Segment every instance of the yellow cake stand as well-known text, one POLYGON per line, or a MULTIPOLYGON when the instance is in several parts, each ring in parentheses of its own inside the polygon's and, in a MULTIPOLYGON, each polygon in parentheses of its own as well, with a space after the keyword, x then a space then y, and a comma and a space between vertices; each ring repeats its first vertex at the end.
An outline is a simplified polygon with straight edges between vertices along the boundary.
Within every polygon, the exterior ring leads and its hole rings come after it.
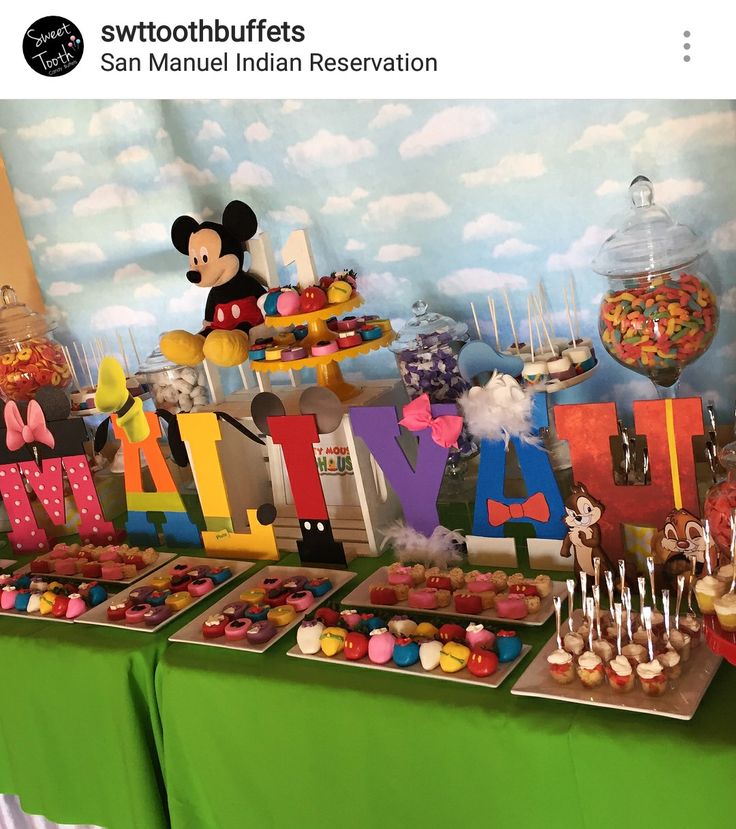
MULTIPOLYGON (((389 345, 396 337, 395 331, 390 330, 377 339, 364 341, 361 345, 339 350, 322 356, 310 356, 300 360, 284 361, 250 361, 251 368, 257 372, 272 372, 298 370, 305 368, 315 368, 318 384, 333 391, 341 401, 346 401, 358 395, 362 389, 344 381, 339 364, 342 360, 359 356, 389 345)), ((293 325, 306 325, 308 329, 307 336, 294 345, 310 348, 318 342, 337 340, 338 335, 327 327, 327 320, 347 313, 363 304, 363 299, 357 292, 348 300, 342 303, 328 305, 317 311, 286 316, 265 316, 265 323, 269 326, 277 328, 293 325)))

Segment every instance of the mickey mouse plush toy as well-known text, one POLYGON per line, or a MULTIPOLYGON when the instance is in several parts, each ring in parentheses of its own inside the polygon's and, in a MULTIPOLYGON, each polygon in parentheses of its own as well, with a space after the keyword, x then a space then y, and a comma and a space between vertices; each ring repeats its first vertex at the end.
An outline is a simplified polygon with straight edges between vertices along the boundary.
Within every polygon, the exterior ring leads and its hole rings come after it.
POLYGON ((221 224, 207 221, 199 223, 193 217, 185 215, 177 218, 170 229, 174 248, 189 257, 188 281, 209 290, 202 329, 197 335, 180 329, 164 333, 160 340, 161 351, 170 360, 178 364, 193 366, 202 362, 205 358, 221 366, 234 366, 246 361, 249 347, 248 330, 264 321, 256 300, 267 291, 253 275, 244 270, 244 260, 247 255, 243 244, 253 237, 257 229, 257 219, 252 209, 244 203, 236 200, 229 203, 224 210, 221 224))

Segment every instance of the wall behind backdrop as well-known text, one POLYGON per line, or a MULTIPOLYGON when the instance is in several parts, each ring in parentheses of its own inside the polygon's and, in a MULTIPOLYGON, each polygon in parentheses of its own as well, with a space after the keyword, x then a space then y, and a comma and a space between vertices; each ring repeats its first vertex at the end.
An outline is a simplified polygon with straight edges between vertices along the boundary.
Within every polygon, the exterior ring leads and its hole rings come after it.
MULTIPOLYGON (((519 322, 526 312, 526 291, 543 281, 555 312, 553 322, 561 335, 567 332, 560 289, 574 273, 582 331, 596 341, 597 306, 606 282, 591 271, 588 264, 626 204, 627 185, 640 172, 654 180, 658 201, 711 240, 707 267, 723 309, 720 331, 708 355, 686 373, 681 391, 715 399, 723 412, 732 412, 736 386, 736 119, 734 102, 682 101, 189 101, 82 101, 0 102, 0 144, 46 302, 61 319, 60 340, 85 342, 132 327, 142 352, 154 348, 160 331, 175 327, 199 327, 206 293, 185 281, 186 261, 170 244, 169 225, 181 212, 219 220, 224 204, 236 197, 251 203, 278 251, 293 227, 308 227, 319 272, 355 267, 368 312, 389 316, 400 328, 414 300, 422 297, 434 309, 471 322, 470 302, 475 300, 490 340, 486 295, 507 287, 519 322)), ((599 347, 603 365, 595 377, 562 399, 631 399, 654 396, 651 384, 617 366, 599 347)), ((356 360, 351 367, 371 378, 395 375, 393 355, 383 352, 356 360)), ((502 339, 511 340, 508 324, 502 316, 502 339)), ((13 273, 2 272, 2 281, 13 283, 13 273)), ((282 268, 282 283, 294 276, 282 268)))

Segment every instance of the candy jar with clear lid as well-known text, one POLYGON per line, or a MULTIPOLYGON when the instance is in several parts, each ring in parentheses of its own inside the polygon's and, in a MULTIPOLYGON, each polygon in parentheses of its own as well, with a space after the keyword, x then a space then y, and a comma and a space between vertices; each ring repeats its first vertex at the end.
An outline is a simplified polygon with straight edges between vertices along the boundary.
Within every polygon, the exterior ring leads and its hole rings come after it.
POLYGON ((629 186, 630 208, 620 228, 605 240, 592 264, 593 270, 607 277, 609 286, 602 300, 599 318, 599 332, 603 345, 611 356, 622 365, 651 379, 661 396, 672 396, 683 369, 704 354, 713 341, 718 326, 718 306, 712 290, 697 264, 707 247, 705 240, 689 227, 674 221, 666 210, 655 203, 654 188, 649 178, 638 175, 629 186))
POLYGON ((169 361, 157 347, 143 362, 136 373, 141 382, 148 386, 156 408, 162 408, 174 413, 197 411, 210 402, 205 373, 201 365, 197 367, 183 366, 169 361))
POLYGON ((440 314, 429 311, 428 305, 420 300, 412 305, 413 316, 398 333, 390 348, 394 353, 401 378, 411 399, 426 392, 432 403, 450 402, 459 398, 468 386, 461 376, 458 368, 457 357, 459 350, 468 339, 468 328, 466 324, 440 314))
POLYGON ((18 300, 13 287, 6 285, 0 288, 0 396, 3 400, 26 401, 32 400, 41 387, 51 385, 65 390, 71 382, 71 372, 62 348, 51 336, 57 325, 43 314, 37 313, 18 300))

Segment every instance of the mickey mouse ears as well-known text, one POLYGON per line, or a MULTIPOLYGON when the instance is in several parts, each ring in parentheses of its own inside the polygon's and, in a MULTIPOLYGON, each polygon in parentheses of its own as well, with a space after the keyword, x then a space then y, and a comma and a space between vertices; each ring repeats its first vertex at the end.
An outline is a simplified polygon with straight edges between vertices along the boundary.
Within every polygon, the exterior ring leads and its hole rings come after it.
MULTIPOLYGON (((335 431, 340 426, 344 412, 344 408, 338 397, 329 389, 319 386, 314 386, 305 390, 299 399, 299 410, 302 415, 312 415, 316 418, 318 433, 323 434, 328 434, 335 431)), ((281 399, 271 392, 263 392, 255 396, 251 404, 251 416, 259 431, 263 434, 269 434, 268 418, 285 415, 286 411, 281 399)))

